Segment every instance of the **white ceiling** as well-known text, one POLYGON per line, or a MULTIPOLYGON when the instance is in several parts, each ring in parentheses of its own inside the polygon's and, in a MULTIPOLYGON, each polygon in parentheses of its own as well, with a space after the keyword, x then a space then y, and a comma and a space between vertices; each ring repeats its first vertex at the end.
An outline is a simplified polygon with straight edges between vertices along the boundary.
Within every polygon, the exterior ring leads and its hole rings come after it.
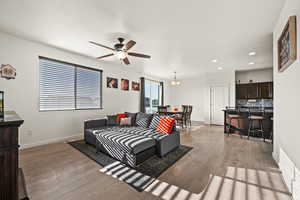
MULTIPOLYGON (((221 66, 224 70, 272 67, 272 31, 285 0, 191 0, 185 1, 179 0, 64 0, 0 0, 0 30, 15 35, 86 55, 94 57, 110 53, 109 51, 89 44, 89 39, 112 47, 119 35, 137 41, 136 47, 132 47, 132 51, 148 54, 152 56, 150 60, 130 57, 131 67, 143 68, 145 73, 154 76, 165 78, 171 78, 176 69, 179 78, 195 76, 207 72, 217 71, 217 67, 221 66), (257 55, 253 57, 248 56, 249 51, 256 51, 257 55), (256 65, 248 66, 250 61, 255 61, 256 65), (211 59, 218 59, 219 63, 212 63, 211 59)), ((121 63, 115 58, 105 58, 104 62, 121 63)))

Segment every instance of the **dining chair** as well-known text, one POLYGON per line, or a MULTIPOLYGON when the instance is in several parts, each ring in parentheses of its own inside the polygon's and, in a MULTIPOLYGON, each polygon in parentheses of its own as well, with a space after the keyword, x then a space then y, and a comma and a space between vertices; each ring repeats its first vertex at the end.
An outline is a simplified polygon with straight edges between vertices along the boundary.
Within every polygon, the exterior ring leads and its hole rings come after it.
POLYGON ((167 112, 167 110, 168 106, 158 106, 158 114, 165 114, 163 113, 167 112))
POLYGON ((190 126, 192 126, 191 120, 191 116, 193 108, 193 106, 191 105, 189 105, 187 110, 186 119, 186 123, 190 126))
POLYGON ((188 106, 186 105, 182 105, 182 112, 178 114, 177 113, 175 117, 178 125, 179 123, 183 129, 187 124, 186 123, 186 119, 188 106))

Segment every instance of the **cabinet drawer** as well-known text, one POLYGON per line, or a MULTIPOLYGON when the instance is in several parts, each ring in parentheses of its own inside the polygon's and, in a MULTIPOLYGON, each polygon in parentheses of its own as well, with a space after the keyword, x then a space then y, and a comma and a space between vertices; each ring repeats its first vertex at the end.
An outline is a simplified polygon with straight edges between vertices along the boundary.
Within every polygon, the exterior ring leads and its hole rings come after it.
POLYGON ((3 147, 18 145, 18 128, 16 127, 8 127, 4 128, 1 128, 0 131, 0 148, 3 147))

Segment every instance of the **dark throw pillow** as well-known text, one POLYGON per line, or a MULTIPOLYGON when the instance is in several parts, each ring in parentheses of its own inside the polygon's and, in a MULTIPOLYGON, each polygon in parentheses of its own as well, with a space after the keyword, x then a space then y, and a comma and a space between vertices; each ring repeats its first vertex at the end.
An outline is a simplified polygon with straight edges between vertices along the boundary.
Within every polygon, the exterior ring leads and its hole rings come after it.
POLYGON ((131 118, 131 125, 135 125, 137 113, 135 113, 125 112, 126 116, 131 118))
POLYGON ((158 125, 160 121, 160 116, 158 115, 153 115, 153 117, 149 126, 149 128, 155 129, 156 130, 158 125))
POLYGON ((146 128, 148 128, 153 115, 151 114, 142 113, 138 113, 136 117, 136 125, 139 126, 146 128))
POLYGON ((116 115, 108 115, 107 118, 107 125, 110 126, 114 126, 118 125, 118 116, 116 115))

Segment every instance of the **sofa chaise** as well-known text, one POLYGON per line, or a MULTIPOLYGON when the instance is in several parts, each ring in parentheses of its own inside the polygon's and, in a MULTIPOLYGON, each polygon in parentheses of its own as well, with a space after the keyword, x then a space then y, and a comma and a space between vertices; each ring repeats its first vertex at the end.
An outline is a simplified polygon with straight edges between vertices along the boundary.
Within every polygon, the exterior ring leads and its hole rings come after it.
POLYGON ((135 167, 143 162, 155 154, 160 157, 164 156, 181 145, 180 144, 180 136, 178 130, 177 132, 175 123, 170 134, 166 134, 159 132, 155 128, 159 121, 160 116, 151 114, 137 113, 132 125, 128 126, 112 125, 107 118, 102 119, 88 120, 84 121, 84 139, 86 143, 94 146, 98 152, 103 152, 120 161, 132 167, 135 167))

